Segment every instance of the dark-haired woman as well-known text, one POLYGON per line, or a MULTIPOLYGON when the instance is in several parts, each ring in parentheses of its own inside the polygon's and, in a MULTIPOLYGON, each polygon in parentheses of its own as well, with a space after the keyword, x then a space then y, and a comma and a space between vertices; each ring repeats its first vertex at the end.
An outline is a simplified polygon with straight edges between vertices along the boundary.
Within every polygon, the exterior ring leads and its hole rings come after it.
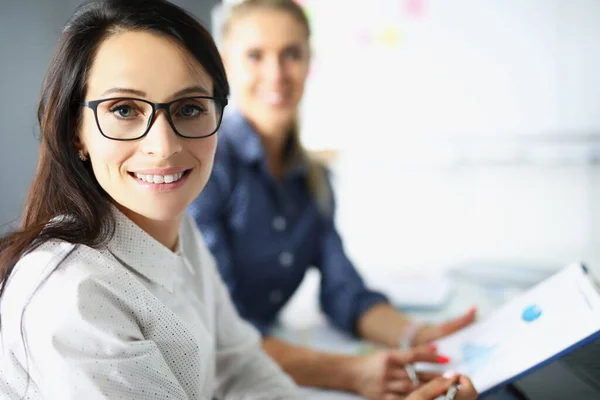
POLYGON ((160 0, 94 0, 81 4, 64 29, 45 80, 39 111, 41 146, 38 168, 25 206, 22 227, 0 240, 1 321, 0 397, 35 399, 130 399, 295 398, 295 385, 261 349, 258 332, 239 318, 199 232, 184 210, 202 190, 211 172, 221 118, 229 90, 221 59, 210 35, 193 17, 174 5, 160 0))

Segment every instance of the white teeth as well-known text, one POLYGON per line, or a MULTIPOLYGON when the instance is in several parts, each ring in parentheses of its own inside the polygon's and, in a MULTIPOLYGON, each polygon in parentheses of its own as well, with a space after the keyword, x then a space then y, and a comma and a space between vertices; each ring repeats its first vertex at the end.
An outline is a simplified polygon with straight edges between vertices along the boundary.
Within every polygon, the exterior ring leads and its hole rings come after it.
POLYGON ((171 183, 180 180, 184 173, 180 173, 169 175, 157 175, 143 174, 135 173, 134 175, 139 179, 145 182, 157 184, 167 183, 171 183))
POLYGON ((164 182, 167 183, 173 183, 171 182, 175 181, 175 175, 165 175, 164 178, 164 182))

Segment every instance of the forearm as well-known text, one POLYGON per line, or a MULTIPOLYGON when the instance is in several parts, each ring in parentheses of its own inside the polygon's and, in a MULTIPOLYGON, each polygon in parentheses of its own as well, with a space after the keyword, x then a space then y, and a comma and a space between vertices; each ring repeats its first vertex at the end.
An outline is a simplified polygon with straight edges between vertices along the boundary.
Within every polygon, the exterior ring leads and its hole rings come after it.
MULTIPOLYGON (((225 399, 267 398, 272 399, 300 399, 297 387, 289 376, 283 373, 274 360, 262 351, 256 351, 244 352, 244 361, 236 366, 235 360, 221 360, 218 371, 223 373, 224 377, 219 375, 218 397, 225 399)), ((256 350, 260 350, 257 346, 256 350)))
POLYGON ((346 391, 356 392, 355 382, 357 373, 355 364, 358 357, 354 356, 322 353, 287 343, 272 337, 268 337, 263 340, 263 348, 298 385, 318 387, 346 391))
POLYGON ((405 314, 401 313, 396 310, 388 303, 383 303, 375 305, 371 308, 360 317, 357 322, 357 332, 360 337, 391 347, 398 347, 400 339, 406 330, 411 324, 413 320, 405 314))

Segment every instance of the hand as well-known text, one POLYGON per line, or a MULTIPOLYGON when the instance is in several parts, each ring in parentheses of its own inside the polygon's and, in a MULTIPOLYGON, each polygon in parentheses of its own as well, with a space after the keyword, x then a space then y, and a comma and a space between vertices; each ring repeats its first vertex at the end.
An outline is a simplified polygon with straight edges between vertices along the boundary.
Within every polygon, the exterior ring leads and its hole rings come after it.
POLYGON ((417 345, 428 343, 453 333, 461 329, 474 322, 476 318, 476 307, 471 307, 468 312, 461 316, 452 320, 440 324, 423 326, 417 333, 414 338, 413 343, 417 345))
POLYGON ((452 376, 448 378, 443 376, 434 379, 419 388, 410 394, 405 400, 433 400, 445 394, 450 386, 454 383, 457 383, 461 386, 456 395, 455 400, 472 400, 477 398, 477 392, 473 386, 471 381, 465 376, 452 376))
MULTIPOLYGON (((448 359, 438 354, 435 345, 430 344, 407 350, 391 350, 383 351, 367 356, 356 358, 352 367, 354 371, 354 391, 370 400, 401 400, 408 393, 415 389, 406 372, 405 365, 418 361, 436 363, 447 363, 448 359)), ((429 382, 440 374, 422 372, 418 374, 421 382, 429 382)))

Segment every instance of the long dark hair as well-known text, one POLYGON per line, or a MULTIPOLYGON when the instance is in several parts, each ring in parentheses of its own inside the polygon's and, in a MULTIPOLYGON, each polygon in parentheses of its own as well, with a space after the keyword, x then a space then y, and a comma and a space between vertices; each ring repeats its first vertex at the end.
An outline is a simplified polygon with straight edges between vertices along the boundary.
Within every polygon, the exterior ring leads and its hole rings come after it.
POLYGON ((223 65, 217 48, 209 32, 191 15, 179 7, 164 0, 89 0, 79 6, 64 28, 46 74, 38 110, 38 118, 41 134, 41 147, 37 170, 27 197, 20 228, 0 239, 0 298, 3 293, 8 279, 15 265, 24 254, 47 240, 57 239, 93 247, 103 246, 113 235, 115 222, 111 210, 111 199, 98 183, 89 162, 79 160, 75 145, 81 110, 80 102, 84 100, 88 73, 99 44, 110 35, 127 30, 149 31, 172 39, 200 63, 214 81, 214 97, 226 98, 230 93, 223 65))

